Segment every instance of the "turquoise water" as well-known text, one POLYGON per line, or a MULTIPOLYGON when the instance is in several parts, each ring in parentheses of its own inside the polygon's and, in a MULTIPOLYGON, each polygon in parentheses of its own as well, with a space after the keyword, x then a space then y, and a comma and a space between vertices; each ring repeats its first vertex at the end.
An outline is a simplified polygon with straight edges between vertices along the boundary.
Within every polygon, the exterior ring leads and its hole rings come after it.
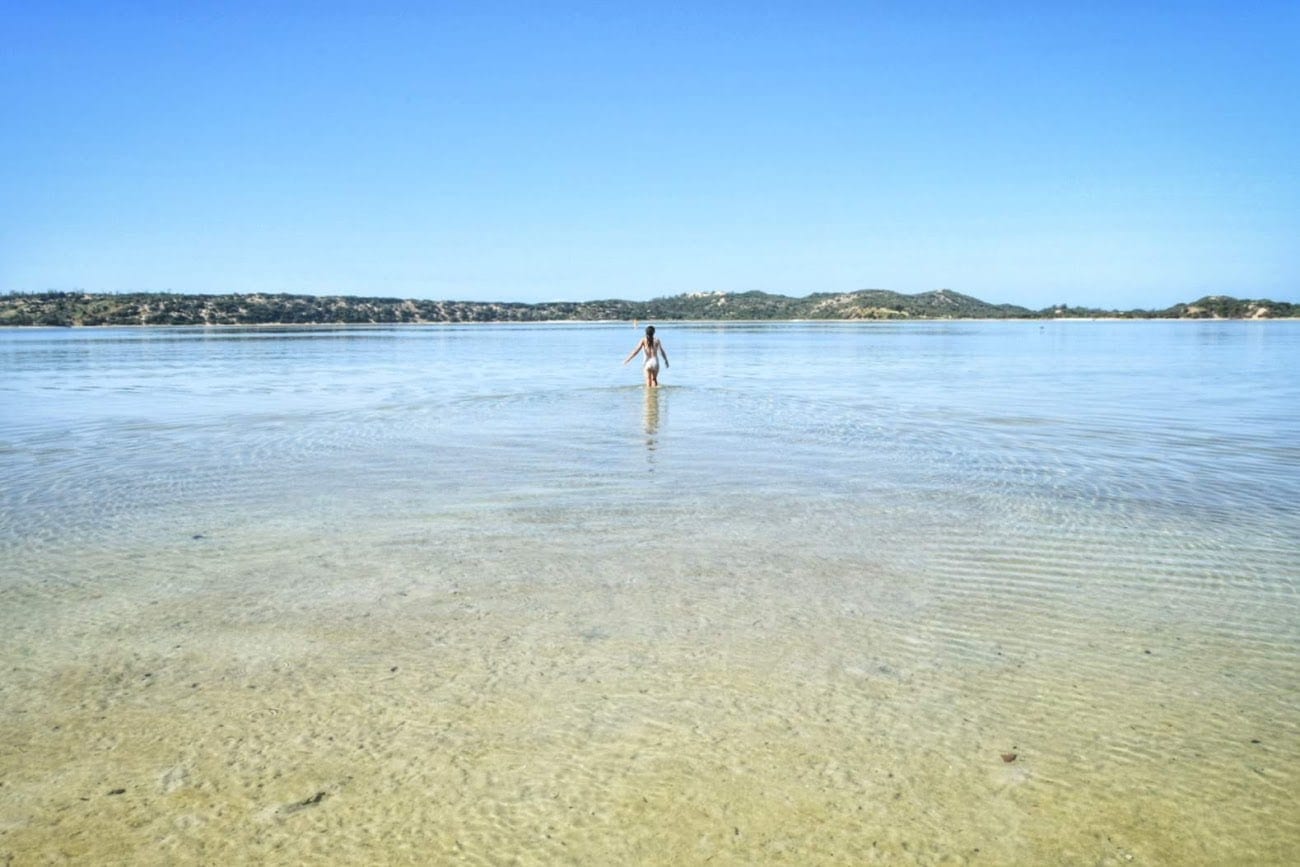
POLYGON ((501 326, 0 331, 0 653, 9 664, 0 676, 0 853, 42 861, 53 853, 191 860, 239 855, 395 860, 649 861, 1054 860, 1074 863, 1283 862, 1300 844, 1292 795, 1300 781, 1300 323, 1286 322, 662 323, 670 363, 656 392, 642 388, 638 363, 619 366, 640 335, 628 324, 501 326), (335 754, 340 741, 365 743, 361 757, 335 754))

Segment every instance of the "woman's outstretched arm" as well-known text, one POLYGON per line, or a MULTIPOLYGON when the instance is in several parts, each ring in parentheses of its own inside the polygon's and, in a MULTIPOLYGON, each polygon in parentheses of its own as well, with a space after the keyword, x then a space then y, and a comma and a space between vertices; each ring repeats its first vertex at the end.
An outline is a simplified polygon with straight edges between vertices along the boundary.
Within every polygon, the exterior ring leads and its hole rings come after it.
POLYGON ((667 355, 666 351, 660 342, 658 348, 659 353, 663 356, 664 363, 666 368, 670 366, 667 355))
POLYGON ((625 365, 640 352, 644 344, 644 338, 632 351, 625 359, 623 363, 625 365))

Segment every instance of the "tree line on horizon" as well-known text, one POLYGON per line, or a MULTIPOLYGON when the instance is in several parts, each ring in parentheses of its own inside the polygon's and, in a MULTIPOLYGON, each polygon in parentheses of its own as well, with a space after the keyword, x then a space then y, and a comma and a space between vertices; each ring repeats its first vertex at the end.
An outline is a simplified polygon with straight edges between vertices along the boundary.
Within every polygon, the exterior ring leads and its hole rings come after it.
POLYGON ((868 320, 1114 318, 1149 319, 1241 319, 1300 317, 1300 304, 1213 296, 1159 310, 1116 310, 1060 305, 1034 310, 1011 304, 993 304, 947 289, 909 295, 883 290, 863 290, 849 293, 817 293, 798 298, 755 291, 735 293, 717 292, 689 293, 644 301, 604 300, 573 302, 508 303, 286 294, 219 294, 41 292, 0 295, 0 326, 209 325, 308 324, 354 324, 641 320, 787 320, 791 319, 868 320))

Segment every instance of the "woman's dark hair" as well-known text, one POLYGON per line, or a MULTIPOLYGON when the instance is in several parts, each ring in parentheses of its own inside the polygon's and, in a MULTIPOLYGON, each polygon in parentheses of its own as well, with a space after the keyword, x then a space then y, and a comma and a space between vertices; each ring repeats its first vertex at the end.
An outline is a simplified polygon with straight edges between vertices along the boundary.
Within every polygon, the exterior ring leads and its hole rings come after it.
POLYGON ((645 332, 646 337, 649 346, 653 347, 653 341, 654 339, 655 327, 652 325, 646 327, 645 332))

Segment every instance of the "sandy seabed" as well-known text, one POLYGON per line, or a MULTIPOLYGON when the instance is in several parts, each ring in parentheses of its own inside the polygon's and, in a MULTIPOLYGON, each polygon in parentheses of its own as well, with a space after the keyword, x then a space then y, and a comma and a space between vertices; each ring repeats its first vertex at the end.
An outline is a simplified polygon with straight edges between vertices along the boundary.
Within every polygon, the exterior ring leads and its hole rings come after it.
MULTIPOLYGON (((220 528, 146 549, 67 553, 44 564, 66 580, 14 585, 6 594, 32 614, 3 640, 0 745, 0 862, 644 864, 1044 863, 1091 864, 1289 863, 1300 845, 1300 822, 1293 800, 1300 761, 1293 648, 1246 642, 1183 618, 1138 614, 1166 602, 1151 585, 1112 585, 1103 596, 1081 585, 1006 586, 1018 564, 961 556, 961 581, 938 554, 912 562, 867 558, 830 513, 785 514, 778 533, 769 514, 706 514, 685 507, 642 529, 623 516, 531 510, 318 528, 220 528)), ((931 531, 912 517, 874 526, 882 534, 931 531)))

